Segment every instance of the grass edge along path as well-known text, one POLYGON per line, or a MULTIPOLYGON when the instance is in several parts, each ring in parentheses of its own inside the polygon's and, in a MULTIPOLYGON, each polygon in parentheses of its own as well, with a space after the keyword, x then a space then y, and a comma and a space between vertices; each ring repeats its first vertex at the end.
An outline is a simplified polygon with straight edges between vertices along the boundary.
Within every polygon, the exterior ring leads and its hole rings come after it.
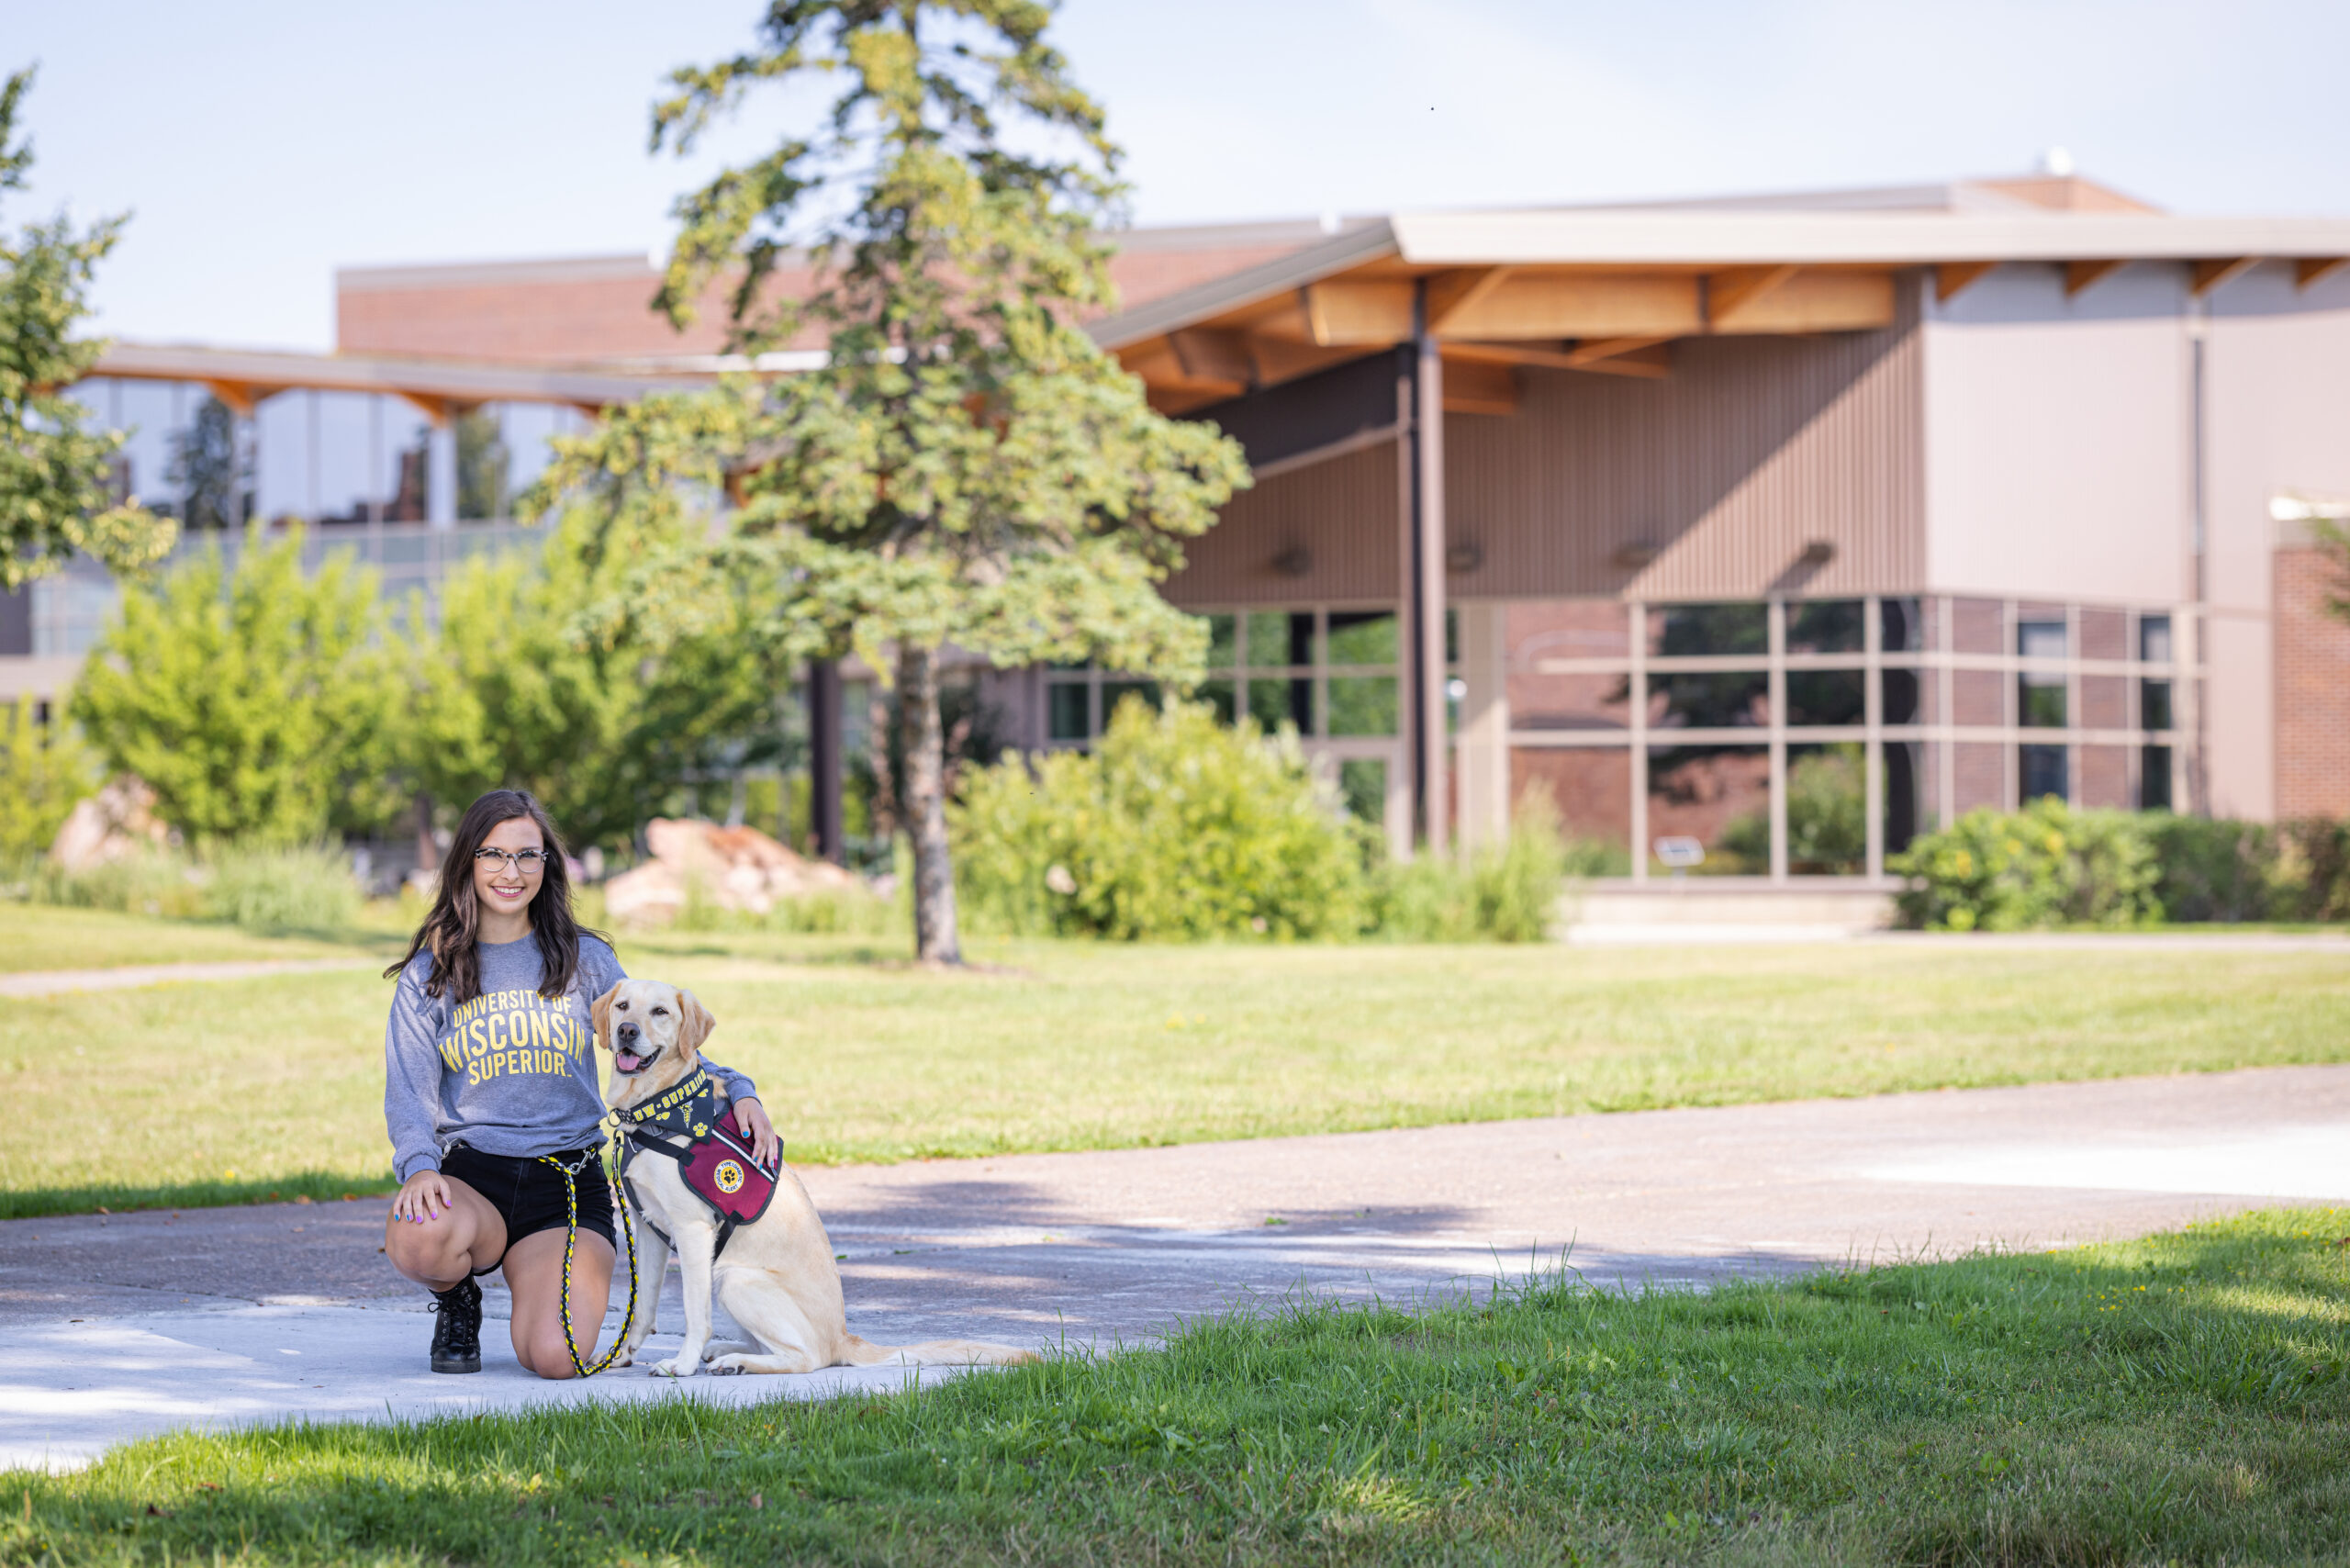
POLYGON ((2350 1540, 2350 1209, 2297 1209, 2237 1216, 2139 1241, 1633 1295, 1583 1288, 1569 1274, 1416 1313, 1304 1302, 1274 1317, 1201 1321, 1161 1348, 968 1378, 917 1393, 721 1409, 688 1401, 390 1426, 330 1426, 168 1437, 124 1446, 80 1474, 0 1476, 0 1562, 746 1562, 791 1561, 1337 1562, 2099 1562, 2335 1560, 2350 1540))
MULTIPOLYGON (((623 949, 638 970, 690 984, 721 1019, 713 1054, 759 1079, 794 1163, 805 1165, 1145 1147, 1640 1110, 2338 1062, 2350 1058, 2350 966, 2331 952, 2176 957, 2160 953, 1905 952, 1872 947, 1599 952, 1504 947, 1137 947, 1038 943, 988 948, 991 971, 949 976, 859 962, 840 943, 695 940, 683 951, 623 949)), ((0 1082, 20 1115, 0 1149, 0 1216, 382 1192, 388 1179, 380 1040, 391 984, 362 969, 24 1000, 0 1046, 0 1082), (93 1141, 82 1127, 94 1085, 104 1085, 109 1136, 93 1141)))

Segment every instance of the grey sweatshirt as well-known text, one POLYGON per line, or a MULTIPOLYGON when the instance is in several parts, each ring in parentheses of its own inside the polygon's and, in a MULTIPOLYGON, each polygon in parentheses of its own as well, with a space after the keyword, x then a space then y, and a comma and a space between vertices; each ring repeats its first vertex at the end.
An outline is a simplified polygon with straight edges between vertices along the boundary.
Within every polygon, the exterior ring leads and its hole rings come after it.
MULTIPOLYGON (((590 1025, 589 1002, 626 976, 610 946, 593 936, 580 936, 578 971, 569 994, 553 1002, 536 994, 544 970, 535 938, 478 946, 481 994, 460 1007, 425 993, 434 960, 420 952, 400 974, 387 1025, 386 1112, 397 1179, 404 1182, 419 1170, 440 1169, 442 1152, 458 1140, 485 1153, 530 1158, 579 1148, 597 1141, 605 1110, 590 1025)), ((711 1077, 733 1101, 755 1096, 751 1080, 704 1058, 711 1077)))

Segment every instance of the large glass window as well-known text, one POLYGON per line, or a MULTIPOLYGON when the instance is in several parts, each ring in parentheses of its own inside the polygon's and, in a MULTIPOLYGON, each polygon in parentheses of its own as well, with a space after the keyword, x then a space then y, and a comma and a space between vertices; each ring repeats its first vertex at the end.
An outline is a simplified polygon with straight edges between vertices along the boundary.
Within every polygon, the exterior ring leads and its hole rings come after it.
POLYGON ((1785 795, 1788 871, 1794 875, 1858 876, 1865 870, 1867 829, 1863 749, 1859 743, 1790 745, 1787 752, 1785 795))
POLYGON ((1787 722, 1790 726, 1837 727, 1861 725, 1865 720, 1864 671, 1854 669, 1790 669, 1786 674, 1787 722))
POLYGON ((1922 651, 1926 646, 1925 627, 1920 600, 1915 598, 1886 598, 1879 600, 1880 646, 1886 654, 1922 651))
MULTIPOLYGON (((1209 640, 1206 678, 1194 698, 1210 703, 1227 722, 1246 714, 1269 732, 1289 724, 1309 740, 1360 743, 1392 738, 1400 731, 1399 624, 1393 609, 1222 610, 1205 615, 1209 640)), ((1110 673, 1069 669, 1047 671, 1046 740, 1055 744, 1084 744, 1106 725, 1123 697, 1133 693, 1157 704, 1160 696, 1155 687, 1110 673)))
POLYGON ((1768 607, 1760 603, 1711 603, 1653 607, 1648 613, 1648 653, 1655 657, 1713 657, 1768 653, 1768 607))
POLYGON ((2019 747, 2019 797, 2025 803, 2047 796, 2061 801, 2069 799, 2067 747, 2059 745, 2026 744, 2019 747))
POLYGON ((1648 851, 1660 869, 1704 875, 1764 875, 1770 870, 1770 759, 1766 747, 1740 745, 1692 745, 1651 748, 1649 754, 1648 851), (1691 866, 1683 851, 1693 842, 1699 858, 1691 866))
POLYGON ((1919 721, 1920 672, 1913 668, 1892 667, 1880 670, 1882 722, 1889 726, 1911 724, 1919 721))
POLYGON ((1648 722, 1651 729, 1707 729, 1766 726, 1770 722, 1768 673, 1761 672, 1655 672, 1648 677, 1648 722))
POLYGON ((2021 670, 2019 676, 2018 722, 2031 728, 2064 728, 2067 723, 2066 675, 2061 665, 2067 653, 2066 627, 2062 621, 2021 622, 2018 628, 2018 654, 2022 659, 2055 661, 2061 667, 2021 670))
POLYGON ((1786 606, 1785 648, 1790 655, 1816 655, 1862 652, 1864 642, 1864 600, 1796 601, 1786 606))

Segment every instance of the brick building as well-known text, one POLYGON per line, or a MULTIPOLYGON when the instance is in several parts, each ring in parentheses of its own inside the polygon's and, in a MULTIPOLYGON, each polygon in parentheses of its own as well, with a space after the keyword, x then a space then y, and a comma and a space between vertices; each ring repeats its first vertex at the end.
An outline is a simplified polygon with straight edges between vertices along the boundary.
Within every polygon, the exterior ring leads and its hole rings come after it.
MULTIPOLYGON (((1093 328, 1169 412, 1215 420, 1246 444, 1257 476, 1167 592, 1214 622, 1211 700, 1297 729, 1358 812, 1384 821, 1396 845, 1499 834, 1516 797, 1537 783, 1637 881, 1662 872, 1658 840, 1695 840, 1708 870, 1809 887, 1881 887, 1885 856, 1955 812, 2053 792, 2089 806, 2156 806, 2259 819, 2350 811, 2350 638, 2311 526, 2350 510, 2350 222, 2184 218, 2069 176, 1600 209, 1553 208, 1131 231, 1120 239, 1121 312, 1093 328)), ((632 257, 344 271, 338 278, 338 353, 324 357, 118 345, 84 392, 108 417, 140 425, 127 481, 151 498, 173 470, 169 435, 208 401, 233 413, 252 514, 319 519, 318 548, 357 548, 399 586, 515 535, 496 521, 555 431, 649 386, 689 384, 722 368, 716 310, 681 335, 645 311, 657 274, 632 257)), ((0 605, 0 699, 62 690, 110 596, 102 576, 81 570, 0 605)), ((1130 684, 1113 670, 991 671, 985 693, 1013 736, 1033 746, 1086 745, 1130 684)), ((802 344, 759 367, 788 375, 814 352, 802 344)))

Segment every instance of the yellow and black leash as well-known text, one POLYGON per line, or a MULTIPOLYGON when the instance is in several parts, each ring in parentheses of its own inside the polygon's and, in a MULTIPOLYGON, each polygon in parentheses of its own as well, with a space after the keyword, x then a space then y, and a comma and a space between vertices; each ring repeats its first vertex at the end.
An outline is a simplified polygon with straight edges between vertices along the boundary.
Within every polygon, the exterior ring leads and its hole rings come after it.
MULTIPOLYGON (((565 1175, 568 1213, 560 1310, 566 1346, 576 1372, 584 1379, 608 1369, 621 1351, 633 1321, 639 1286, 639 1272, 633 1226, 628 1213, 623 1184, 614 1178, 610 1163, 604 1166, 604 1175, 612 1201, 615 1222, 625 1237, 629 1271, 628 1305, 621 1327, 605 1351, 590 1366, 580 1357, 573 1327, 572 1296, 574 1251, 579 1226, 576 1177, 600 1156, 600 1148, 582 1152, 576 1163, 567 1166, 552 1155, 539 1157, 565 1175)), ((621 1133, 616 1127, 613 1136, 613 1159, 618 1159, 621 1133)))

